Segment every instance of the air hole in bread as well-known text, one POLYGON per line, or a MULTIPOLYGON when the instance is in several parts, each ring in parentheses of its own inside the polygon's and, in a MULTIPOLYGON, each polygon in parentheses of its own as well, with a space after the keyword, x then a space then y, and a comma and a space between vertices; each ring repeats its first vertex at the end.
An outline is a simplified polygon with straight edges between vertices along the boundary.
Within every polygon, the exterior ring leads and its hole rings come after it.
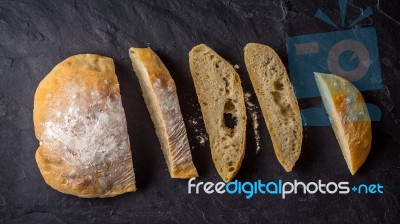
POLYGON ((278 104, 280 102, 281 98, 281 94, 280 93, 275 91, 271 91, 270 94, 271 92, 274 102, 278 104))
POLYGON ((229 95, 230 91, 229 84, 230 86, 229 80, 225 77, 223 77, 223 80, 225 84, 226 95, 229 95))
POLYGON ((233 172, 234 171, 234 167, 229 167, 228 172, 233 172))
MULTIPOLYGON (((293 110, 289 104, 287 104, 287 100, 286 98, 282 98, 282 93, 281 93, 277 91, 273 91, 269 92, 271 93, 273 100, 279 108, 280 109, 280 113, 285 117, 292 117, 294 114, 293 110)), ((288 124, 288 120, 286 118, 285 120, 285 124, 288 124)))
MULTIPOLYGON (((237 124, 237 119, 233 114, 236 110, 235 105, 232 101, 231 99, 228 99, 225 104, 224 107, 224 120, 225 126, 231 129, 234 129, 237 124)), ((232 132, 231 134, 233 134, 232 132)))
POLYGON ((230 113, 224 113, 224 120, 225 126, 231 129, 234 129, 237 124, 237 119, 230 113))
POLYGON ((225 86, 226 88, 229 87, 230 84, 228 79, 226 78, 228 77, 223 77, 223 81, 225 82, 225 86))
POLYGON ((224 111, 226 113, 232 113, 235 109, 235 105, 232 101, 231 99, 228 99, 226 103, 225 102, 224 111))
POLYGON ((219 68, 219 64, 217 62, 215 65, 215 68, 219 68))
MULTIPOLYGON (((201 52, 203 50, 199 48, 196 49, 192 49, 193 52, 201 52)), ((204 55, 207 55, 207 53, 204 53, 204 55)))
POLYGON ((280 91, 281 89, 282 91, 284 86, 283 83, 280 81, 282 80, 276 80, 275 82, 274 80, 274 84, 273 82, 275 90, 280 91))
POLYGON ((232 161, 228 161, 227 165, 230 166, 234 165, 233 164, 232 161))

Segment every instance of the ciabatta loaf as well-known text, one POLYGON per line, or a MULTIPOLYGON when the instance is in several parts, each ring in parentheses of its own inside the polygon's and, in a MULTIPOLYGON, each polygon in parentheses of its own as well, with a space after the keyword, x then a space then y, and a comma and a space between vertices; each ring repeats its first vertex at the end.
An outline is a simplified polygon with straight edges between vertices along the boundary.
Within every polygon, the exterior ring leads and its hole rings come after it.
POLYGON ((244 49, 244 57, 246 66, 257 97, 273 144, 274 150, 279 162, 287 172, 291 171, 299 157, 301 152, 302 140, 302 125, 299 107, 296 99, 286 70, 281 60, 274 50, 267 46, 254 43, 248 43, 244 49))
POLYGON ((41 142, 36 154, 36 160, 44 180, 53 188, 64 193, 86 198, 93 197, 109 197, 136 190, 135 179, 131 155, 129 139, 124 111, 122 106, 119 86, 112 59, 92 54, 83 54, 70 57, 60 63, 40 82, 34 97, 34 108, 33 115, 36 137, 41 142))
POLYGON ((205 45, 201 44, 193 48, 189 54, 189 60, 190 68, 205 124, 206 130, 209 136, 213 161, 219 174, 225 182, 229 182, 233 178, 240 168, 245 151, 246 115, 243 92, 239 76, 233 67, 213 50, 205 45), (231 118, 229 123, 228 118, 231 118))
POLYGON ((330 74, 315 73, 316 82, 323 101, 324 106, 329 116, 335 134, 348 167, 348 168, 353 176, 365 161, 369 153, 371 147, 372 137, 371 122, 367 108, 363 98, 359 90, 348 81, 338 76, 330 74))
POLYGON ((167 69, 155 52, 149 48, 130 48, 129 53, 133 67, 139 80, 145 102, 149 111, 159 139, 170 174, 172 178, 189 178, 199 176, 193 163, 186 131, 180 109, 175 83, 167 69))

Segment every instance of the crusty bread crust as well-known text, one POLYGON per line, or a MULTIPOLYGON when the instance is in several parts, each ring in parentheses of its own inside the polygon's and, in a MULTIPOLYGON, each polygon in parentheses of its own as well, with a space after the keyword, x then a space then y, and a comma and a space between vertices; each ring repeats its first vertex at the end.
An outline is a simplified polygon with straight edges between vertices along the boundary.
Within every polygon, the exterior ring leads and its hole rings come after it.
POLYGON ((370 117, 364 100, 359 90, 348 81, 338 76, 330 74, 315 73, 318 88, 321 94, 324 106, 330 118, 335 135, 338 141, 349 170, 353 176, 366 160, 370 151, 372 139, 372 131, 370 117))
POLYGON ((46 183, 60 192, 86 198, 95 197, 111 197, 127 192, 132 192, 136 190, 134 173, 124 111, 122 105, 118 81, 115 74, 113 61, 109 58, 91 54, 83 54, 70 57, 59 64, 40 82, 35 94, 33 115, 36 137, 41 142, 35 157, 41 173, 46 183))
POLYGON ((181 113, 175 84, 168 70, 154 51, 149 48, 130 48, 129 53, 133 67, 139 80, 145 102, 149 111, 167 163, 170 174, 172 178, 180 178, 185 179, 199 176, 193 163, 188 140, 186 130, 181 113))
POLYGON ((273 49, 265 45, 250 43, 244 47, 244 57, 246 66, 257 97, 272 141, 275 153, 279 162, 287 172, 291 171, 299 157, 301 152, 303 133, 300 112, 297 101, 294 94, 293 89, 285 68, 279 57, 273 49))
POLYGON ((206 130, 209 136, 212 156, 214 163, 219 174, 225 182, 229 182, 237 173, 241 165, 245 150, 246 114, 243 92, 239 76, 233 67, 213 50, 205 45, 201 44, 193 48, 189 54, 189 60, 190 68, 205 124, 206 130), (236 123, 233 127, 228 127, 224 117, 228 115, 232 116, 236 123))

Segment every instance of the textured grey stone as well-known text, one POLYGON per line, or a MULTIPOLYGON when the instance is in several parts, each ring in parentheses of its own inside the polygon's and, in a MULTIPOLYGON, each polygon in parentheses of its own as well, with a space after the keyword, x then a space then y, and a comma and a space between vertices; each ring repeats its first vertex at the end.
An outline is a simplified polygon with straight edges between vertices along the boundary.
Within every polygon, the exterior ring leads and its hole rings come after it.
MULTIPOLYGON (((384 195, 322 195, 290 195, 284 200, 275 195, 257 195, 247 201, 243 195, 213 194, 187 195, 187 181, 170 179, 150 118, 142 98, 138 81, 132 71, 128 55, 128 48, 151 46, 162 58, 176 82, 184 118, 186 122, 194 160, 200 175, 197 181, 221 181, 212 164, 208 142, 203 146, 196 141, 197 129, 204 129, 203 122, 193 126, 187 120, 201 116, 188 66, 188 52, 196 44, 205 43, 213 48, 233 64, 241 65, 239 71, 245 92, 254 93, 243 62, 243 46, 250 41, 268 44, 276 50, 287 66, 286 37, 291 36, 332 31, 337 30, 314 18, 314 14, 319 7, 336 21, 340 21, 338 1, 291 1, 287 0, 259 1, 240 1, 236 0, 206 1, 17 1, 0 0, 0 223, 226 223, 399 223, 400 143, 400 118, 399 114, 400 98, 400 27, 398 10, 400 5, 397 1, 349 1, 347 20, 352 22, 367 5, 373 8, 373 16, 359 23, 358 27, 376 26, 384 87, 380 90, 364 92, 364 96, 382 109, 383 121, 373 123, 373 146, 367 161, 355 176, 350 175, 332 131, 330 127, 305 127, 304 132, 303 152, 293 172, 285 173, 275 157, 264 121, 260 118, 261 151, 255 155, 255 144, 250 122, 248 127, 246 155, 237 178, 242 181, 276 181, 280 179, 287 181, 349 181, 350 185, 364 183, 381 183, 385 188, 384 195), (83 199, 59 193, 45 184, 33 157, 39 142, 34 137, 32 117, 33 96, 38 83, 58 62, 71 55, 79 53, 95 53, 112 57, 115 62, 127 118, 138 188, 138 192, 107 199, 83 199)), ((301 100, 300 107, 307 107, 311 102, 301 100)))

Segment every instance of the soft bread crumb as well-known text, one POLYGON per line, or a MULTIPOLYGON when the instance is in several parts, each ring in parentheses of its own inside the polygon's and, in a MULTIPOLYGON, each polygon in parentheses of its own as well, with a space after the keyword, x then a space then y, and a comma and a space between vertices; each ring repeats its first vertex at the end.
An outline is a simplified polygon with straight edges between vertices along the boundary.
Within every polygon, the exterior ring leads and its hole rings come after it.
POLYGON ((244 51, 245 62, 250 78, 258 99, 265 120, 269 131, 277 159, 287 172, 291 171, 296 162, 300 156, 302 140, 302 128, 300 112, 294 92, 283 64, 279 57, 274 50, 267 46, 253 43, 246 44, 244 51))
POLYGON ((191 73, 194 81, 196 91, 203 115, 207 133, 209 134, 211 152, 214 163, 219 174, 225 182, 229 182, 235 176, 239 169, 244 155, 245 143, 246 119, 247 119, 243 93, 239 76, 231 65, 214 51, 206 45, 202 44, 193 48, 189 54, 189 61, 191 73))

